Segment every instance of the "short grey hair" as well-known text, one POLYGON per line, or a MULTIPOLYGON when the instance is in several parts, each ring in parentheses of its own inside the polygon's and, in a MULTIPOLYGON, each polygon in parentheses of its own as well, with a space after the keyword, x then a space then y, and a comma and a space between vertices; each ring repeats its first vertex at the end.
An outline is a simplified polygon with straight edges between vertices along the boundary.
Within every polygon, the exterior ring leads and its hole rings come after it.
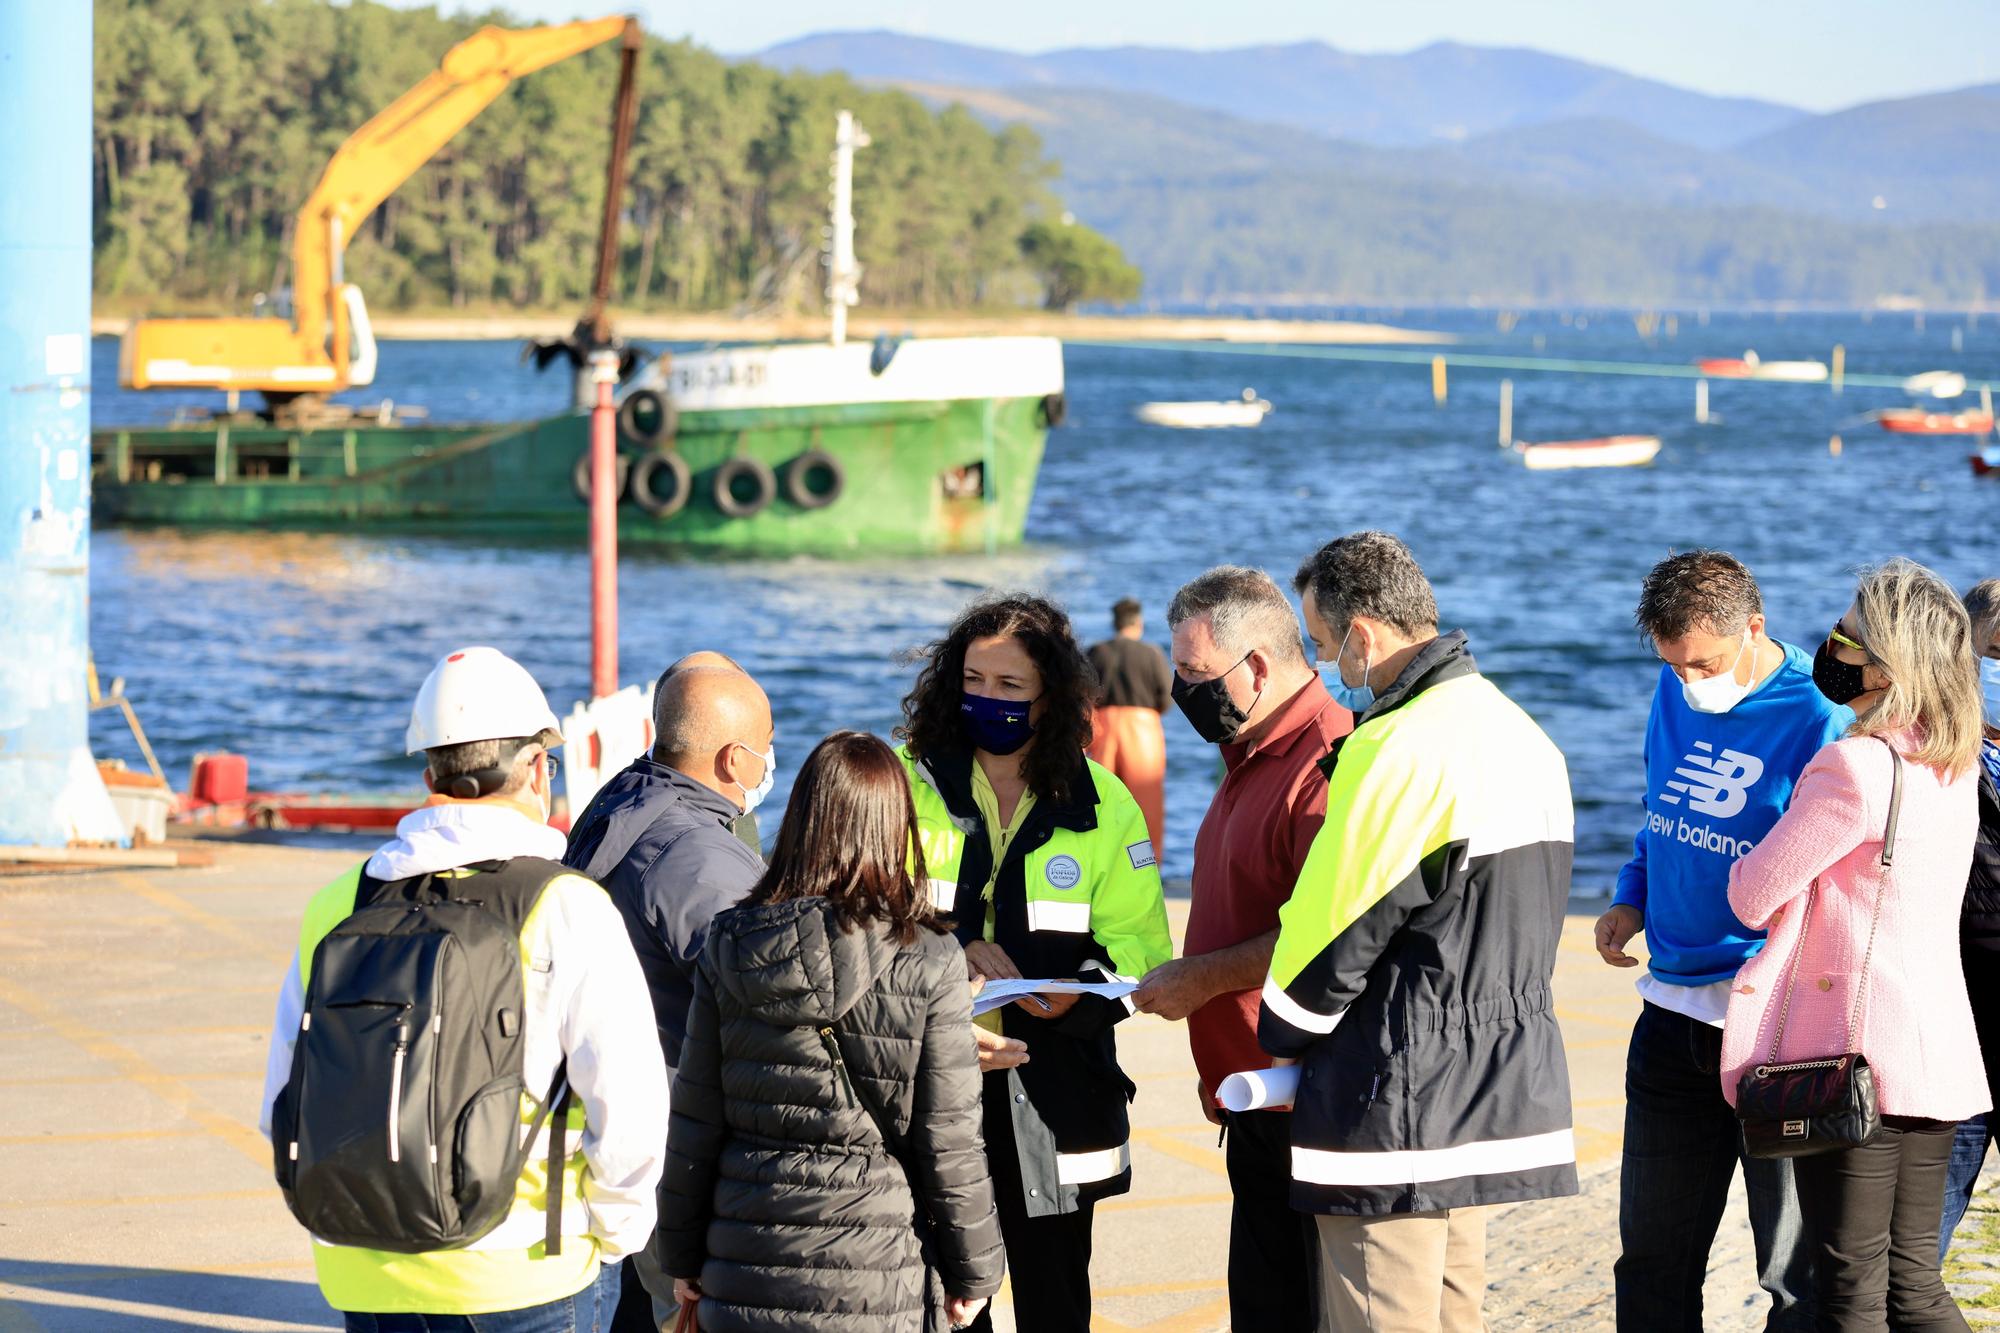
POLYGON ((497 768, 511 759, 511 765, 505 785, 499 791, 483 793, 488 796, 517 794, 528 785, 534 759, 547 747, 549 732, 530 737, 481 740, 436 747, 424 752, 434 791, 449 795, 454 780, 497 768))
POLYGON ((1744 630, 1750 617, 1764 613, 1761 592, 1752 572, 1736 557, 1721 550, 1698 548, 1673 554, 1656 564, 1644 579, 1633 621, 1643 634, 1660 643, 1675 643, 1696 630, 1722 636, 1736 636, 1744 630))
POLYGON ((1436 631, 1438 614, 1434 591, 1409 547, 1396 536, 1376 529, 1348 534, 1329 542, 1300 564, 1293 585, 1302 596, 1309 596, 1328 628, 1345 631, 1355 615, 1363 615, 1391 626, 1410 639, 1436 631))
POLYGON ((1973 640, 1972 645, 1975 655, 1982 655, 2000 629, 2000 578, 1991 578, 1977 583, 1964 595, 1963 604, 1970 618, 1973 640))
POLYGON ((1233 657, 1260 650, 1275 662, 1308 665, 1294 608, 1272 578, 1263 570, 1226 564, 1208 570, 1183 585, 1173 597, 1166 615, 1170 631, 1190 620, 1208 616, 1211 636, 1223 652, 1233 657))

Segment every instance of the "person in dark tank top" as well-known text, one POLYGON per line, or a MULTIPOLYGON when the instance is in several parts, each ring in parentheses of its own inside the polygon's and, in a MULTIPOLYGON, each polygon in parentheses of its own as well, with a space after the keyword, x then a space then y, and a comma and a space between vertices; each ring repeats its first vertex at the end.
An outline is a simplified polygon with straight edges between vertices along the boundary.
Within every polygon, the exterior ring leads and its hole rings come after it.
POLYGON ((1087 653, 1100 685, 1087 754, 1121 779, 1144 811, 1156 861, 1163 852, 1165 750, 1161 716, 1171 704, 1172 671, 1161 648, 1145 641, 1141 603, 1127 596, 1112 606, 1113 638, 1094 644, 1087 653))

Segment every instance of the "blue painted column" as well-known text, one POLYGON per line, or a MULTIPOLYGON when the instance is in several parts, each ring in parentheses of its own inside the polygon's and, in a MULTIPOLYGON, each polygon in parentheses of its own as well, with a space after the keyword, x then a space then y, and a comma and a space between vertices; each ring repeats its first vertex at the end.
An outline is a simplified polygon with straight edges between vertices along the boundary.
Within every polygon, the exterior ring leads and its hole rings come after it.
POLYGON ((0 202, 0 845, 61 846, 71 841, 120 841, 120 829, 88 751, 86 664, 88 637, 89 473, 89 347, 92 169, 92 5, 68 0, 0 0, 0 202))

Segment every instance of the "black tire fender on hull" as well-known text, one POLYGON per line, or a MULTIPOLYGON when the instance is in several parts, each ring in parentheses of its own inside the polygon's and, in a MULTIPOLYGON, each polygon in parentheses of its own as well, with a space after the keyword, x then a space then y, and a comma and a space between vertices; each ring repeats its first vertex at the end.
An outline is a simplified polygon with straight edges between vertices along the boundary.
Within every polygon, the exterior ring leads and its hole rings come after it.
POLYGON ((777 492, 777 481, 771 467, 756 458, 740 455, 725 460, 715 470, 711 483, 712 499, 718 511, 730 518, 745 518, 759 513, 771 503, 777 492), (753 489, 748 497, 737 495, 738 481, 747 481, 753 489))
POLYGON ((627 495, 640 508, 656 518, 670 517, 686 506, 693 493, 692 472, 684 458, 672 451, 658 451, 643 456, 632 469, 627 486, 627 495))
POLYGON ((845 480, 844 467, 835 456, 821 449, 811 449, 786 463, 782 473, 782 482, 787 499, 798 508, 809 511, 828 507, 837 501, 844 492, 845 480), (815 486, 815 474, 825 477, 823 484, 815 486))
MULTIPOLYGON (((592 492, 591 463, 591 450, 587 447, 578 454, 572 469, 572 486, 576 497, 587 505, 590 501, 592 492)), ((614 496, 621 499, 625 496, 632 462, 627 454, 617 453, 614 457, 614 496)))
POLYGON ((628 394, 617 408, 617 426, 623 436, 646 450, 656 448, 673 439, 677 432, 677 410, 671 399, 656 390, 638 389, 628 394))

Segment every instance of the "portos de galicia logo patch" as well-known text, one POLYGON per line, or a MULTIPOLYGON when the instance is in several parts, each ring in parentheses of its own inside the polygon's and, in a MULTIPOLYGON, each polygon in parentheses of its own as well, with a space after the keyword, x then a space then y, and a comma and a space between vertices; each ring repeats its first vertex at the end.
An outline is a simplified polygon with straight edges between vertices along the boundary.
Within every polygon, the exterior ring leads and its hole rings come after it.
POLYGON ((1072 888, 1081 881, 1082 873, 1080 864, 1074 857, 1067 854, 1059 854, 1048 861, 1045 868, 1046 879, 1053 887, 1064 890, 1072 888))

